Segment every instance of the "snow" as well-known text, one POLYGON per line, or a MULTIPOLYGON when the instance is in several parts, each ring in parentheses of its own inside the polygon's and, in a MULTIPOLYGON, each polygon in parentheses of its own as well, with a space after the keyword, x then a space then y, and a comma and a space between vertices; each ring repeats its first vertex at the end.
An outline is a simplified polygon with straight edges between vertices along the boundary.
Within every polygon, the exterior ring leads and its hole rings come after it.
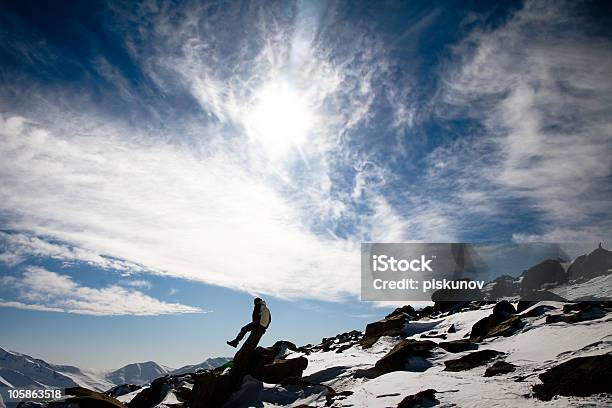
MULTIPOLYGON (((563 323, 545 324, 545 315, 535 317, 525 318, 526 324, 519 332, 511 336, 489 339, 479 344, 479 350, 490 349, 507 353, 499 358, 519 366, 515 372, 500 376, 484 377, 484 371, 491 363, 469 370, 460 372, 444 372, 444 361, 457 358, 470 352, 449 353, 441 349, 434 349, 426 365, 421 365, 422 361, 415 361, 407 366, 407 371, 393 372, 371 379, 353 376, 358 370, 372 367, 374 363, 399 342, 399 338, 383 337, 376 342, 372 348, 364 350, 357 344, 342 353, 328 352, 318 352, 307 355, 309 364, 304 374, 310 381, 327 385, 338 391, 350 390, 354 393, 342 400, 337 406, 366 407, 394 407, 406 396, 431 388, 437 390, 436 397, 442 406, 470 407, 474 406, 503 407, 612 406, 612 396, 602 395, 585 398, 558 397, 548 402, 541 401, 529 396, 533 385, 540 382, 536 375, 552 366, 575 357, 612 352, 612 315, 574 324, 563 323), (525 377, 523 381, 514 381, 519 376, 525 377)), ((447 341, 465 338, 475 322, 489 315, 493 305, 476 310, 472 310, 432 319, 409 323, 406 331, 412 338, 419 339, 421 333, 431 330, 447 334, 447 341), (455 325, 457 333, 446 333, 450 325, 455 325)), ((279 385, 264 384, 264 389, 260 396, 264 407, 290 406, 294 407, 304 404, 317 407, 325 406, 326 390, 319 387, 283 387, 279 385)), ((555 306, 559 312, 563 304, 556 302, 540 302, 529 309, 545 305, 555 306)), ((435 343, 443 340, 431 338, 435 343)))

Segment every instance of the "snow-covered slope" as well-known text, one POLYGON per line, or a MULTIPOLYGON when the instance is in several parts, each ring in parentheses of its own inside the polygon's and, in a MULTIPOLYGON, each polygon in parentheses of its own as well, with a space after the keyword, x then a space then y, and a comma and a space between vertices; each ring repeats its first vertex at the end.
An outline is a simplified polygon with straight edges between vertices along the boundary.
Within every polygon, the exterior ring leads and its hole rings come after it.
POLYGON ((140 385, 148 383, 154 379, 170 373, 173 369, 162 366, 152 361, 148 362, 138 363, 133 363, 111 372, 106 375, 106 379, 110 382, 118 385, 127 383, 140 385))
POLYGON ((103 375, 94 371, 82 370, 73 366, 58 365, 50 364, 44 361, 27 355, 5 350, 0 347, 0 383, 12 387, 38 387, 42 386, 61 387, 66 387, 81 386, 92 389, 101 390, 105 390, 113 385, 105 379, 103 375))
POLYGON ((173 375, 178 375, 186 373, 193 373, 201 370, 212 369, 219 367, 227 363, 233 359, 230 357, 217 357, 215 358, 209 358, 201 363, 193 365, 188 365, 175 370, 170 373, 173 375))

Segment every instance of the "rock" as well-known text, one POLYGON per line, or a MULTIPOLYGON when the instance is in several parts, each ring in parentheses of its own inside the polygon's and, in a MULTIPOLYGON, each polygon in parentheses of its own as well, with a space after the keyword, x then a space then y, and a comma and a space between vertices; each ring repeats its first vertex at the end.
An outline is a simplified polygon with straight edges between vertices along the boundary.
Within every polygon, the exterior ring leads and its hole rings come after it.
POLYGON ((516 310, 517 308, 517 313, 521 313, 524 311, 539 302, 535 301, 529 300, 520 300, 517 305, 516 310))
POLYGON ((540 305, 524 313, 520 313, 522 317, 537 317, 543 315, 547 312, 556 309, 556 307, 549 305, 540 305))
POLYGON ((438 346, 447 351, 453 353, 457 353, 469 350, 473 350, 477 348, 477 344, 472 342, 468 339, 461 339, 459 340, 455 340, 446 342, 442 342, 438 343, 438 346))
POLYGON ((308 364, 308 358, 301 356, 296 358, 276 360, 274 362, 266 364, 255 369, 251 374, 254 377, 266 383, 275 383, 277 384, 282 382, 288 378, 295 377, 301 377, 308 364))
POLYGON ((326 406, 332 406, 336 401, 340 401, 353 394, 353 391, 346 390, 344 391, 337 392, 332 389, 326 396, 326 406))
POLYGON ((426 407, 430 407, 435 405, 440 402, 435 398, 436 390, 432 389, 428 389, 406 397, 398 404, 397 408, 405 408, 426 407))
POLYGON ((511 303, 506 300, 502 300, 495 305, 492 312, 497 317, 502 319, 506 319, 513 315, 517 313, 517 311, 511 303))
POLYGON ((491 366, 486 369, 484 376, 487 377, 510 373, 516 370, 516 366, 510 363, 503 361, 497 361, 491 366))
POLYGON ((430 357, 431 355, 430 351, 437 346, 435 342, 429 340, 421 341, 410 339, 406 339, 397 344, 397 345, 384 356, 375 363, 375 368, 381 373, 386 373, 394 371, 400 371, 405 369, 408 358, 413 357, 430 357))
POLYGON ((165 397, 170 388, 168 375, 155 379, 150 385, 150 387, 144 389, 139 393, 127 404, 129 408, 150 408, 160 403, 165 397))
POLYGON ((399 308, 397 308, 392 312, 386 316, 385 315, 385 319, 386 319, 400 315, 407 315, 413 318, 416 318, 418 314, 417 313, 413 307, 409 305, 406 305, 399 308))
POLYGON ((457 359, 445 361, 445 367, 444 371, 450 371, 454 372, 468 370, 485 364, 503 353, 498 351, 492 350, 480 350, 465 355, 457 359))
POLYGON ((516 278, 506 275, 502 275, 494 280, 492 287, 489 293, 490 300, 501 299, 499 298, 519 296, 520 292, 520 284, 516 278))
POLYGON ((450 333, 456 333, 456 329, 454 324, 453 324, 448 328, 447 332, 450 333))
POLYGON ((427 306, 419 310, 418 311, 418 317, 421 318, 430 316, 434 313, 434 309, 433 306, 427 306))
POLYGON ((235 378, 228 374, 223 375, 218 372, 212 371, 207 371, 203 373, 195 375, 195 381, 188 406, 191 408, 217 408, 222 406, 228 399, 232 393, 236 385, 235 378))
POLYGON ((112 397, 116 397, 124 395, 142 388, 142 386, 133 384, 123 384, 112 388, 104 393, 106 395, 112 397))
POLYGON ((472 328, 470 335, 470 339, 477 340, 481 340, 489 337, 502 336, 506 337, 511 335, 524 326, 524 323, 519 315, 514 315, 507 319, 500 318, 494 314, 491 314, 475 323, 472 328))
POLYGON ((575 358, 560 364, 539 375, 542 384, 533 385, 533 391, 538 399, 547 401, 552 399, 555 395, 568 396, 575 396, 584 397, 599 393, 612 393, 612 360, 612 354, 599 355, 575 358))
POLYGON ((567 273, 569 279, 574 280, 583 281, 591 279, 597 276, 609 274, 612 267, 612 252, 605 249, 600 245, 599 247, 587 255, 583 255, 577 258, 570 266, 567 273))
POLYGON ((527 291, 539 289, 546 283, 555 284, 559 284, 567 282, 566 272, 561 264, 558 260, 548 259, 530 268, 522 273, 521 287, 522 291, 527 291))
POLYGON ((126 405, 115 399, 104 394, 81 387, 73 387, 64 389, 67 396, 74 396, 66 398, 65 402, 71 406, 74 404, 79 408, 126 408, 126 405))
POLYGON ((370 348, 381 336, 404 336, 404 331, 405 327, 408 322, 408 316, 404 314, 400 314, 392 317, 383 319, 379 321, 368 324, 366 327, 365 333, 360 342, 363 348, 370 348))

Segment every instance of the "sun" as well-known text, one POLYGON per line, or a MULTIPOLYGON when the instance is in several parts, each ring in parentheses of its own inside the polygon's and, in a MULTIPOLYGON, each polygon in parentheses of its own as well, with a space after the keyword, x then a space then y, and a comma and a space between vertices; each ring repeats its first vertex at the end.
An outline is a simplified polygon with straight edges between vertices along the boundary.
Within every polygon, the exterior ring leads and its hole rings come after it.
POLYGON ((248 116, 248 129, 252 140, 262 145, 269 155, 275 158, 286 155, 291 148, 300 148, 305 142, 312 124, 313 117, 308 108, 306 98, 286 83, 281 82, 266 85, 257 93, 254 106, 248 116))

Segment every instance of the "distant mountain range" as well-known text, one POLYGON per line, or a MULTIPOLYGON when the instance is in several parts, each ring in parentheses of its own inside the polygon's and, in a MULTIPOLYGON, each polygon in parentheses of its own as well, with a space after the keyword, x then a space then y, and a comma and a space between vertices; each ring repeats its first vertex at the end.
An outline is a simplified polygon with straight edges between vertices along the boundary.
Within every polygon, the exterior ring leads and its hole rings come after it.
POLYGON ((66 388, 78 386, 101 391, 105 391, 117 385, 129 383, 141 385, 146 384, 156 378, 169 374, 181 374, 196 371, 200 369, 209 369, 219 367, 232 359, 228 357, 210 358, 198 364, 185 366, 175 370, 158 364, 153 361, 129 364, 114 371, 87 370, 72 366, 51 364, 39 359, 13 351, 8 351, 0 348, 0 386, 17 387, 38 387, 45 386, 66 388))

